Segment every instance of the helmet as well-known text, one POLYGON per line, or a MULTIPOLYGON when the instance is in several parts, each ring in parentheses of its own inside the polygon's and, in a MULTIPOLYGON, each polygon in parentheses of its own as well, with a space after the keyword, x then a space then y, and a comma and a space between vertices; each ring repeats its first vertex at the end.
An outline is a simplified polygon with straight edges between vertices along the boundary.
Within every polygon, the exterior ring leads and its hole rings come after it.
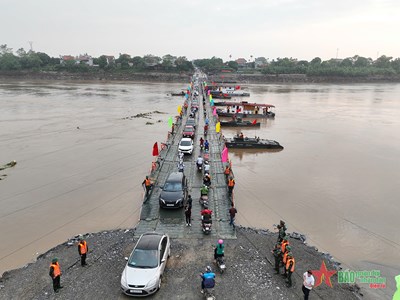
POLYGON ((207 266, 206 269, 207 272, 212 272, 212 270, 210 266, 207 266))
POLYGON ((54 263, 58 262, 58 259, 57 258, 53 258, 52 261, 52 263, 54 263))
POLYGON ((188 198, 191 199, 192 198, 191 195, 188 195, 188 198))
POLYGON ((146 176, 146 179, 148 179, 148 176, 146 176))
POLYGON ((292 249, 291 246, 287 245, 289 246, 286 246, 286 249, 289 251, 292 249))
POLYGON ((290 252, 286 255, 289 257, 293 257, 293 256, 291 252, 290 252))
POLYGON ((221 239, 219 239, 218 242, 218 244, 223 244, 224 241, 221 239))

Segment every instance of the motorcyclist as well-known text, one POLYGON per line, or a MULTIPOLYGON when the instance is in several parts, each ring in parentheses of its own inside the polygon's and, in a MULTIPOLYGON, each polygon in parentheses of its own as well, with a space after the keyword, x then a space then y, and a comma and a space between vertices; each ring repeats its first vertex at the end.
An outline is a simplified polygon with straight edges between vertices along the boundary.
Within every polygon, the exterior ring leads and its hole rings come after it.
POLYGON ((179 163, 178 161, 178 171, 180 172, 184 172, 184 168, 185 166, 183 162, 184 161, 180 161, 179 163))
POLYGON ((207 139, 206 139, 204 143, 204 147, 207 152, 209 149, 209 143, 207 139))
POLYGON ((201 136, 199 141, 200 143, 200 148, 202 149, 204 144, 204 140, 201 136))
POLYGON ((207 266, 205 272, 201 274, 202 281, 201 286, 201 293, 204 293, 204 289, 209 289, 214 288, 215 284, 215 275, 212 271, 211 267, 209 266, 207 266))
POLYGON ((210 171, 210 166, 207 160, 205 160, 204 163, 204 171, 205 175, 207 172, 209 175, 210 171))
POLYGON ((201 211, 202 225, 202 226, 206 223, 212 223, 212 210, 209 210, 208 207, 206 207, 201 211))
POLYGON ((224 241, 221 239, 219 239, 214 251, 214 258, 216 263, 217 258, 220 257, 224 257, 224 241))
POLYGON ((200 192, 201 196, 206 195, 208 195, 209 190, 207 186, 205 185, 204 184, 200 190, 200 192))
POLYGON ((203 178, 203 184, 207 186, 210 186, 211 184, 211 177, 209 173, 206 173, 203 178))
POLYGON ((196 162, 197 167, 200 168, 203 164, 203 159, 201 155, 199 155, 196 162))
POLYGON ((205 120, 205 124, 208 125, 209 123, 209 119, 207 117, 205 120))

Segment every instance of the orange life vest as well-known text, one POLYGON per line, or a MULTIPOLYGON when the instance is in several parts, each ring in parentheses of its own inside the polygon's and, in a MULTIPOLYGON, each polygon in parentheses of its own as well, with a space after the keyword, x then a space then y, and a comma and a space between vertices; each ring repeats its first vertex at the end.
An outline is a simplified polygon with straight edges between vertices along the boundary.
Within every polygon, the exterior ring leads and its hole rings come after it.
POLYGON ((286 264, 286 270, 289 271, 288 268, 289 268, 291 263, 293 263, 291 268, 290 271, 291 272, 293 273, 295 268, 295 260, 292 256, 291 258, 288 258, 286 264))
POLYGON ((151 183, 150 179, 145 179, 145 186, 150 186, 151 184, 151 183))
POLYGON ((289 243, 288 241, 282 241, 281 248, 281 252, 284 253, 286 252, 286 246, 290 244, 289 243))
POLYGON ((287 258, 287 256, 289 252, 285 252, 283 256, 283 259, 282 260, 284 264, 286 264, 287 258))
POLYGON ((230 173, 230 168, 229 167, 225 169, 224 172, 225 175, 229 175, 230 173))
POLYGON ((57 278, 56 277, 61 275, 61 270, 59 265, 57 261, 56 263, 51 263, 50 267, 53 267, 53 278, 57 278))
POLYGON ((228 182, 228 186, 230 187, 234 187, 235 183, 234 179, 230 179, 228 182))
POLYGON ((81 241, 78 246, 79 246, 79 250, 81 255, 84 254, 88 253, 87 252, 87 245, 86 241, 81 241))

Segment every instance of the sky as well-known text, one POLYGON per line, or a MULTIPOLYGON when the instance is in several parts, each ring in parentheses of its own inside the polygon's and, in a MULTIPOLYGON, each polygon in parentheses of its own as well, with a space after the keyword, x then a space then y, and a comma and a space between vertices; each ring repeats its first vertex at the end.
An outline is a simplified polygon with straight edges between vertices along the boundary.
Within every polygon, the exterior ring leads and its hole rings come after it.
POLYGON ((0 0, 0 44, 6 44, 15 51, 20 48, 30 49, 29 41, 33 42, 33 51, 44 52, 51 56, 88 54, 97 57, 101 55, 113 55, 117 57, 122 52, 133 56, 150 54, 161 56, 168 54, 176 56, 185 56, 189 59, 219 57, 225 60, 241 58, 249 59, 262 56, 271 59, 282 57, 289 57, 310 60, 317 56, 325 60, 332 58, 344 58, 359 55, 374 59, 382 55, 400 57, 400 0, 392 0, 218 0, 117 0, 113 1, 97 0, 0 0))

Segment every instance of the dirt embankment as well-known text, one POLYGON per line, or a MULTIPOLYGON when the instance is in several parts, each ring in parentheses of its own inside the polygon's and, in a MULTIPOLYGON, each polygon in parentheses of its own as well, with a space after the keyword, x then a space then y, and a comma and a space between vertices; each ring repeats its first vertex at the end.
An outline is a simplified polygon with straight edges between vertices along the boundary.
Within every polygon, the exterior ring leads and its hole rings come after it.
POLYGON ((95 81, 99 80, 104 81, 124 81, 147 82, 180 82, 185 83, 190 82, 192 73, 160 73, 154 72, 132 73, 95 72, 83 73, 55 72, 43 72, 21 71, 0 71, 0 79, 23 80, 62 80, 85 81, 95 81))
MULTIPOLYGON (((90 249, 87 261, 89 265, 81 268, 78 254, 76 241, 72 240, 54 248, 39 257, 36 262, 19 269, 4 273, 0 283, 0 299, 77 299, 128 299, 120 291, 120 277, 126 262, 124 258, 130 254, 138 237, 133 234, 133 230, 118 230, 85 235, 90 249), (61 283, 64 287, 58 294, 54 294, 48 271, 52 257, 58 257, 63 272, 61 283)), ((217 273, 215 293, 217 299, 302 299, 302 274, 308 269, 319 269, 324 259, 329 270, 335 267, 324 255, 309 247, 299 240, 291 239, 292 250, 297 262, 291 289, 286 287, 284 279, 279 275, 275 275, 272 264, 273 258, 270 252, 276 239, 276 234, 261 230, 238 228, 236 240, 225 240, 227 271, 222 275, 217 273)), ((208 264, 214 268, 213 261, 213 247, 216 241, 210 236, 200 239, 172 239, 171 244, 171 255, 164 274, 161 289, 149 299, 203 299, 200 290, 200 274, 208 264)), ((357 287, 337 283, 337 276, 332 277, 333 289, 323 284, 311 292, 310 299, 361 299, 357 287)))

